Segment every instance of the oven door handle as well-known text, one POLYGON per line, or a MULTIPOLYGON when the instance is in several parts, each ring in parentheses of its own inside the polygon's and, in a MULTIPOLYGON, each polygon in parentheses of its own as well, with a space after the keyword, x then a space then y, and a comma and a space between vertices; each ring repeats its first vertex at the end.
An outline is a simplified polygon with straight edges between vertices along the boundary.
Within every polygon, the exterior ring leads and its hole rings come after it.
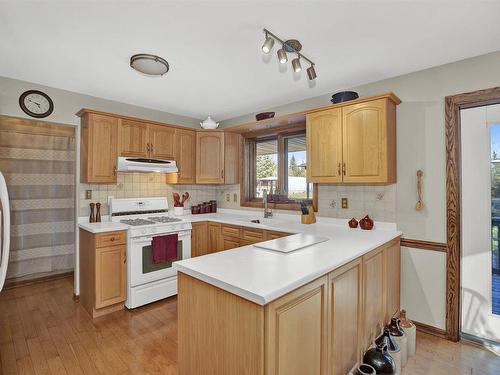
MULTIPOLYGON (((153 237, 161 236, 166 235, 173 234, 171 233, 167 233, 163 234, 159 233, 157 234, 151 235, 133 238, 131 239, 131 243, 135 245, 138 244, 142 243, 146 244, 147 243, 151 243, 153 237)), ((182 232, 178 233, 178 241, 190 237, 190 233, 186 231, 187 232, 182 232)))

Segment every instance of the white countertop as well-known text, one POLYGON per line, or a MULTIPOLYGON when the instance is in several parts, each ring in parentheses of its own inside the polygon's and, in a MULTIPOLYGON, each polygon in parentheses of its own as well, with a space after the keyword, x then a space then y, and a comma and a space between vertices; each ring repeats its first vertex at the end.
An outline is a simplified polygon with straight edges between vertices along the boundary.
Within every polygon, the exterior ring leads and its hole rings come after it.
POLYGON ((260 305, 264 305, 305 284, 345 264, 401 235, 396 229, 396 225, 391 223, 376 223, 373 231, 348 228, 346 219, 319 218, 317 223, 308 225, 300 224, 300 215, 279 215, 270 219, 262 219, 260 212, 245 212, 234 210, 222 210, 216 214, 195 215, 190 217, 193 222, 206 220, 293 233, 304 233, 327 237, 329 241, 320 243, 289 253, 284 253, 262 249, 252 245, 180 261, 173 264, 177 270, 249 300, 260 305), (257 217, 264 224, 254 224, 249 221, 257 217))
MULTIPOLYGON (((369 231, 348 228, 347 219, 340 219, 317 217, 317 223, 308 225, 300 224, 300 215, 280 213, 269 219, 263 219, 261 211, 220 209, 216 214, 187 215, 178 217, 191 222, 210 221, 291 233, 305 233, 329 238, 329 240, 288 253, 277 252, 256 247, 252 245, 180 261, 174 263, 174 268, 189 275, 249 300, 260 305, 264 305, 305 284, 345 264, 401 235, 395 224, 376 222, 373 230, 369 231), (254 219, 259 219, 261 223, 257 224, 250 222, 254 219)), ((129 226, 115 222, 111 222, 104 216, 101 223, 88 223, 88 218, 80 218, 79 227, 93 233, 120 230, 126 230, 129 226)))
POLYGON ((123 224, 118 222, 104 221, 98 223, 94 223, 84 222, 79 221, 79 227, 89 232, 94 233, 99 233, 115 231, 126 230, 128 229, 128 225, 123 224))

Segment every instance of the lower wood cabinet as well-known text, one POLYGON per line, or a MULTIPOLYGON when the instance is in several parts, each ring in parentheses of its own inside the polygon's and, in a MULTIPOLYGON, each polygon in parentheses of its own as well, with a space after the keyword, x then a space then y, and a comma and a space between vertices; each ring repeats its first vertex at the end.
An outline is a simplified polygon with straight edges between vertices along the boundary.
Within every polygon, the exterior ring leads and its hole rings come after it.
POLYGON ((204 221, 205 222, 200 222, 192 223, 191 242, 191 257, 201 256, 209 253, 208 230, 208 222, 204 221))
POLYGON ((263 306, 255 304, 237 296, 184 274, 179 273, 179 375, 190 375, 194 373, 215 374, 288 375, 345 375, 359 363, 363 353, 381 332, 382 328, 399 309, 400 245, 398 238, 303 286, 263 306), (244 337, 245 347, 238 345, 244 337), (203 309, 198 308, 204 298, 203 309), (208 295, 213 295, 216 300, 211 300, 208 295), (193 323, 202 319, 204 323, 193 323), (193 372, 195 365, 199 372, 193 372))
POLYGON ((126 285, 127 279, 126 260, 126 232, 122 231, 93 234, 80 228, 80 302, 93 318, 115 311, 123 309, 123 303, 126 299, 126 285))
POLYGON ((265 310, 265 345, 266 349, 265 374, 282 375, 317 375, 326 374, 327 362, 327 337, 326 333, 327 325, 327 277, 324 276, 266 305, 265 310))
POLYGON ((213 222, 209 222, 208 225, 208 252, 211 253, 220 251, 224 250, 223 238, 221 232, 221 224, 219 223, 213 222))

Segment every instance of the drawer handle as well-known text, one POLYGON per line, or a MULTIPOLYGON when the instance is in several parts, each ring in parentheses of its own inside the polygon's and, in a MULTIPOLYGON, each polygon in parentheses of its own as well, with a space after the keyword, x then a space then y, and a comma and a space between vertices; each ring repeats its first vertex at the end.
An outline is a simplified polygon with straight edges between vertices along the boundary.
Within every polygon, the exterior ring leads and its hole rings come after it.
POLYGON ((344 161, 343 166, 342 170, 344 176, 345 174, 346 176, 346 164, 344 161))
POLYGON ((341 173, 341 164, 339 161, 338 166, 338 174, 340 177, 341 173))

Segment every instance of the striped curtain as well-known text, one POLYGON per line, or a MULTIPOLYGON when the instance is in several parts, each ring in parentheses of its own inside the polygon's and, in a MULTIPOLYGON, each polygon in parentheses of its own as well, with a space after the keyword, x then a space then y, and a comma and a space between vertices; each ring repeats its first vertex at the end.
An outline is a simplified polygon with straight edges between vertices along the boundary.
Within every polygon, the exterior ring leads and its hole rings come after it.
POLYGON ((4 116, 0 116, 0 170, 6 178, 11 204, 11 250, 7 279, 29 279, 74 270, 75 236, 75 128, 4 116))

